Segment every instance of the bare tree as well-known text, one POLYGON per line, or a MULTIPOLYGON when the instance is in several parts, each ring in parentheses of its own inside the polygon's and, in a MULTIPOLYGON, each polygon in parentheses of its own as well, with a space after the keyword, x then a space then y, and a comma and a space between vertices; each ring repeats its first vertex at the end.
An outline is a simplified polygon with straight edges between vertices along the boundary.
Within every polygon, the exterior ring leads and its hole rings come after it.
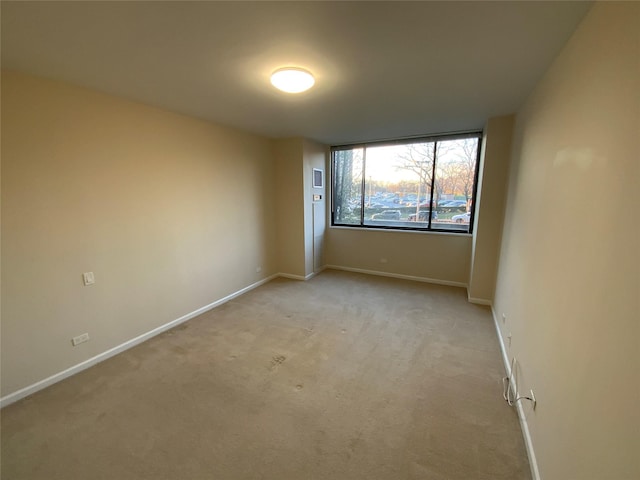
POLYGON ((458 168, 457 178, 467 201, 472 197, 477 157, 477 150, 478 142, 476 138, 467 138, 458 141, 459 153, 457 154, 458 160, 457 164, 458 168))
POLYGON ((458 186, 460 173, 460 169, 457 162, 445 161, 439 161, 437 166, 436 181, 436 188, 439 195, 454 195, 458 190, 458 186))
POLYGON ((434 161, 441 156, 449 152, 452 149, 448 142, 427 142, 406 145, 406 152, 398 156, 401 162, 397 169, 406 170, 415 173, 417 177, 416 188, 417 192, 416 219, 419 219, 420 205, 420 198, 423 193, 428 200, 433 189, 433 199, 437 201, 438 197, 441 192, 446 191, 450 188, 455 188, 456 176, 452 171, 450 176, 446 174, 440 178, 436 175, 435 182, 433 178, 433 171, 434 161))
POLYGON ((360 197, 360 192, 362 169, 362 155, 360 151, 349 149, 347 150, 339 150, 334 152, 334 191, 335 209, 335 221, 341 223, 347 221, 347 217, 351 214, 351 199, 360 197))
POLYGON ((441 145, 446 144, 447 149, 446 154, 439 155, 437 161, 436 184, 439 193, 450 195, 464 195, 467 202, 472 196, 476 166, 477 150, 477 138, 462 139, 447 141, 440 144, 441 145))
POLYGON ((405 152, 399 155, 400 164, 396 168, 400 170, 410 171, 416 175, 417 179, 414 185, 416 185, 416 220, 419 220, 421 197, 424 193, 425 197, 431 191, 433 184, 432 178, 433 168, 436 153, 435 149, 436 145, 433 141, 426 143, 415 143, 406 145, 405 152))

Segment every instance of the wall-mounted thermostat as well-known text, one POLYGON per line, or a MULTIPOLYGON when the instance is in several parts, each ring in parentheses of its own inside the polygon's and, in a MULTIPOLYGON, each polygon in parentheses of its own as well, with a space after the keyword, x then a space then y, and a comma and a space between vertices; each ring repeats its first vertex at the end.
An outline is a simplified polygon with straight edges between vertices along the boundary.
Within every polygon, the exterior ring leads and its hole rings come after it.
POLYGON ((323 170, 314 168, 313 169, 312 184, 313 188, 324 188, 324 174, 323 170))

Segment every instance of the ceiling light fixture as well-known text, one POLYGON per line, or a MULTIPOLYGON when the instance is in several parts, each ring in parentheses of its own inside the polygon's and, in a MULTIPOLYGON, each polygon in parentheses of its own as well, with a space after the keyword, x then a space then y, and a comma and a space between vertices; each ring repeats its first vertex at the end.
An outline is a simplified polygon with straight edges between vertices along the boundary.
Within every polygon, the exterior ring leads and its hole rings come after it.
POLYGON ((315 80, 312 74, 306 70, 294 67, 287 67, 279 69, 272 73, 271 78, 271 84, 278 89, 288 93, 301 93, 311 88, 315 84, 315 80))

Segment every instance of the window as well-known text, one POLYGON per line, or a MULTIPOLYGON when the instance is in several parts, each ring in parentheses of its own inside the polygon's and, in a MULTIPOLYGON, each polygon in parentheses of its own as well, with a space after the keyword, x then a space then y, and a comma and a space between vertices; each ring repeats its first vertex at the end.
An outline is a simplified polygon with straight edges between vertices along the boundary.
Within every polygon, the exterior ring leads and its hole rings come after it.
POLYGON ((473 221, 474 203, 481 132, 467 134, 425 137, 420 139, 402 140, 347 146, 332 147, 332 225, 371 228, 386 228, 470 233, 473 221))

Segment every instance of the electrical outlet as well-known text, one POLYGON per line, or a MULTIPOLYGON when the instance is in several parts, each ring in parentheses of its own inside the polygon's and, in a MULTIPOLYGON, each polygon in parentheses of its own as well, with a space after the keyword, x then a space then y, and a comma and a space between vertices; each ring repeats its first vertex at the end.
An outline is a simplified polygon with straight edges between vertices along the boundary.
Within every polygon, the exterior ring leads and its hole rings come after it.
POLYGON ((85 286, 93 285, 95 282, 94 272, 86 272, 84 273, 83 274, 83 282, 85 286))
POLYGON ((73 337, 71 341, 73 346, 76 346, 89 340, 89 335, 88 333, 84 333, 78 336, 74 337, 73 337))
POLYGON ((381 259, 380 257, 380 263, 386 264, 388 262, 387 258, 382 257, 381 259))
POLYGON ((256 273, 260 273, 262 270, 262 269, 259 265, 256 269, 256 273))

